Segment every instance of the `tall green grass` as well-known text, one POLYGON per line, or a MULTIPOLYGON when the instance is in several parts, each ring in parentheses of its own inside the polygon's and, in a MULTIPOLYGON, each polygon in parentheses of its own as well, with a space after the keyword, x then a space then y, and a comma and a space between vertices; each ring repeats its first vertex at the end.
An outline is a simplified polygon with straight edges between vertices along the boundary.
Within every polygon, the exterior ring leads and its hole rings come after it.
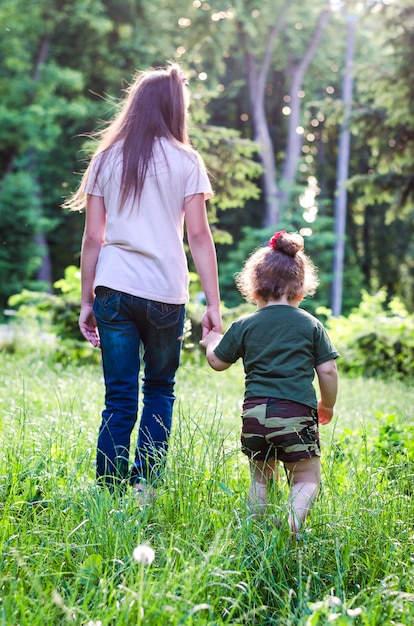
POLYGON ((103 402, 103 383, 99 366, 59 367, 44 360, 3 354, 0 358, 2 384, 0 391, 0 514, 0 623, 13 626, 59 624, 92 625, 289 625, 318 626, 324 624, 354 625, 414 624, 413 393, 406 384, 342 378, 334 423, 322 429, 323 488, 300 541, 291 544, 286 526, 277 529, 271 520, 285 517, 287 489, 284 477, 270 489, 268 514, 260 521, 250 519, 245 501, 249 477, 247 463, 239 448, 239 418, 243 389, 242 369, 237 366, 218 374, 202 363, 184 363, 179 371, 174 428, 164 481, 152 505, 141 507, 130 491, 120 498, 97 488, 94 481, 95 440, 103 402), (139 544, 150 545, 156 553, 152 565, 134 562, 133 550, 139 544))

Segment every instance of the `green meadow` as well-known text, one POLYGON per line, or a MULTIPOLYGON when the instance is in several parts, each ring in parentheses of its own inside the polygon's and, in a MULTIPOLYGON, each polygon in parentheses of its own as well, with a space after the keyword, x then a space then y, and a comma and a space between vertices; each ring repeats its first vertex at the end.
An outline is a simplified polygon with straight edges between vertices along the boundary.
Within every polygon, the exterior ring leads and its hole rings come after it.
POLYGON ((119 625, 302 625, 412 625, 414 621, 414 479, 413 388, 406 383, 342 377, 335 417, 331 424, 321 428, 323 451, 323 487, 299 541, 290 542, 287 526, 275 527, 272 520, 286 517, 287 485, 282 471, 280 481, 270 487, 268 514, 259 520, 251 520, 245 503, 249 478, 247 461, 239 449, 239 415, 243 392, 243 375, 239 364, 220 374, 209 369, 203 360, 184 360, 177 379, 174 427, 164 480, 152 505, 143 507, 129 490, 121 498, 96 488, 94 477, 95 442, 103 401, 103 385, 100 365, 60 365, 36 356, 1 353, 0 358, 0 508, 0 624, 11 626, 66 624, 90 626, 119 625), (152 563, 137 563, 132 554, 138 545, 150 546, 156 554, 152 563))

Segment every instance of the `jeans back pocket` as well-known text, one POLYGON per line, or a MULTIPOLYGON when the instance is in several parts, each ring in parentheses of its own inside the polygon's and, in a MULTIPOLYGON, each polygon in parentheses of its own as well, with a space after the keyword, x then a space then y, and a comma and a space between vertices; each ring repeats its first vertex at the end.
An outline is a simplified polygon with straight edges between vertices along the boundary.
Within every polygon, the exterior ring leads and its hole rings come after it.
POLYGON ((114 320, 118 316, 120 309, 121 293, 106 287, 97 287, 95 291, 95 297, 93 311, 96 318, 103 321, 110 322, 114 320))
POLYGON ((184 305, 179 305, 163 303, 152 301, 147 301, 147 319, 155 328, 160 329, 167 328, 181 323, 184 318, 185 309, 184 305))

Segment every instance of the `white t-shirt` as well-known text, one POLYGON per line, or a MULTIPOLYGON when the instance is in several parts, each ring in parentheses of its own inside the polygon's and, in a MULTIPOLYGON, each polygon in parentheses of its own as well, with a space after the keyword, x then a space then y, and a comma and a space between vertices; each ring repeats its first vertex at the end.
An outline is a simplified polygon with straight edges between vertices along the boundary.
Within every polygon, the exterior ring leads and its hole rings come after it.
POLYGON ((85 193, 103 197, 107 216, 105 243, 101 249, 97 265, 94 287, 103 286, 144 298, 171 304, 183 304, 188 301, 188 286, 189 282, 188 267, 183 242, 184 220, 184 198, 202 192, 206 200, 213 196, 212 189, 202 160, 197 153, 187 152, 164 138, 155 141, 152 161, 149 166, 139 204, 131 199, 119 213, 120 183, 122 168, 122 154, 120 145, 114 147, 100 172, 96 184, 93 168, 85 185, 85 193))

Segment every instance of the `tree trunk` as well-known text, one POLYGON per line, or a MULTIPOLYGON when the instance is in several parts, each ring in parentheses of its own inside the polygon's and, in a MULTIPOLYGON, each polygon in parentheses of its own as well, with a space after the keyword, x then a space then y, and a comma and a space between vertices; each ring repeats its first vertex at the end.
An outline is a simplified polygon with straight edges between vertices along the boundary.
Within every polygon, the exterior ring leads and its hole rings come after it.
MULTIPOLYGON (((52 266, 47 238, 44 231, 39 231, 34 238, 36 243, 42 251, 41 264, 36 274, 37 279, 47 284, 48 291, 52 292, 52 266)), ((34 91, 40 79, 41 69, 46 60, 50 46, 51 40, 51 35, 45 35, 41 40, 32 78, 34 85, 34 91)), ((34 172, 38 171, 34 166, 36 158, 35 149, 31 149, 28 160, 29 168, 34 172)), ((41 198, 39 198, 39 222, 41 219, 41 206, 42 208, 41 198)), ((40 197, 40 185, 37 185, 38 193, 40 197)))
POLYGON ((335 205, 335 242, 331 309, 333 316, 337 318, 341 313, 342 307, 343 273, 345 250, 346 216, 347 208, 347 194, 346 183, 348 178, 350 143, 349 115, 351 111, 353 83, 352 67, 354 55, 354 43, 357 17, 353 15, 347 15, 347 36, 344 74, 343 79, 343 88, 344 116, 340 132, 338 152, 335 205))
POLYGON ((286 0, 284 5, 277 18, 268 38, 265 55, 260 63, 256 64, 256 60, 250 50, 252 49, 242 22, 238 24, 241 39, 245 54, 247 69, 247 77, 255 138, 259 146, 259 153, 264 172, 263 177, 265 204, 265 210, 263 220, 263 227, 276 226, 280 220, 279 193, 277 182, 277 175, 273 145, 269 131, 265 111, 265 99, 266 81, 272 58, 275 44, 285 22, 285 17, 292 0, 286 0))
POLYGON ((265 201, 265 211, 263 219, 263 227, 269 227, 278 223, 279 219, 279 205, 277 181, 276 166, 274 156, 274 150, 268 127, 264 105, 264 97, 257 97, 259 80, 252 55, 248 52, 246 53, 248 72, 248 81, 255 139, 259 146, 259 154, 263 169, 263 181, 265 201))
POLYGON ((261 61, 256 61, 251 51, 254 47, 249 45, 248 37, 242 23, 239 22, 240 39, 244 48, 247 68, 247 75, 255 139, 259 145, 259 152, 264 171, 263 177, 265 201, 265 211, 263 221, 263 227, 277 225, 289 198, 289 189, 295 180, 302 143, 302 137, 296 132, 300 122, 300 99, 298 95, 303 83, 303 79, 324 31, 329 18, 330 11, 328 7, 322 10, 311 40, 304 56, 300 63, 292 69, 290 93, 291 101, 291 115, 289 120, 288 137, 284 167, 280 185, 278 185, 274 149, 268 127, 265 111, 265 98, 266 82, 276 42, 285 23, 285 17, 292 0, 286 0, 268 37, 265 55, 261 61))
POLYGON ((291 113, 289 117, 288 128, 288 137, 287 141, 286 154, 280 186, 281 187, 282 211, 288 202, 291 188, 295 181, 302 147, 302 135, 297 132, 297 128, 300 126, 301 118, 301 100, 299 93, 302 87, 304 77, 307 71, 324 32, 329 19, 330 12, 330 8, 325 8, 321 12, 310 42, 304 55, 301 61, 298 65, 291 67, 290 75, 291 79, 289 92, 291 113))

